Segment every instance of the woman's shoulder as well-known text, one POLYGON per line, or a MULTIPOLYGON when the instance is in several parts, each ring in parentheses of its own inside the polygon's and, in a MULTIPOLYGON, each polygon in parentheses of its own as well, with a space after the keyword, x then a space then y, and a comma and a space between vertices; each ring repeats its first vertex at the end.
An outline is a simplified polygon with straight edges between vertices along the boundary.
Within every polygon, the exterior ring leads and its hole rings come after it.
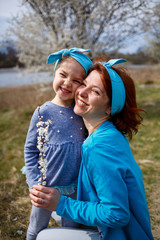
POLYGON ((126 145, 124 136, 122 136, 122 139, 116 139, 111 137, 105 136, 107 135, 96 134, 96 137, 92 136, 93 137, 89 141, 85 142, 83 149, 84 157, 84 163, 88 169, 94 168, 97 169, 102 169, 106 167, 111 165, 113 169, 121 168, 125 167, 128 160, 128 155, 129 149, 128 145, 126 145))
POLYGON ((121 154, 122 155, 127 155, 128 152, 130 148, 128 141, 125 135, 124 135, 116 129, 116 127, 111 123, 110 123, 101 127, 91 134, 85 141, 83 145, 83 147, 84 151, 90 155, 94 156, 95 154, 99 155, 103 153, 103 155, 107 155, 118 156, 121 154))
POLYGON ((116 143, 121 144, 123 144, 127 140, 125 135, 124 135, 116 128, 112 122, 106 121, 108 122, 103 123, 96 131, 95 130, 91 136, 91 139, 90 139, 93 145, 100 145, 111 146, 113 147, 116 143))

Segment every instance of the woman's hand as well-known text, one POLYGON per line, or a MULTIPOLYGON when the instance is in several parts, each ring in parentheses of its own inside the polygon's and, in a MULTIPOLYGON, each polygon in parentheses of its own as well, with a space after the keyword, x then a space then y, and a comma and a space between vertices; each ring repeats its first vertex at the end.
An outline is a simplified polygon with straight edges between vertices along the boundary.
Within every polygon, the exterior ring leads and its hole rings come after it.
POLYGON ((58 190, 53 188, 41 186, 42 185, 34 185, 32 189, 30 189, 30 196, 32 204, 37 207, 44 208, 51 211, 56 211, 57 206, 60 198, 60 194, 58 190))

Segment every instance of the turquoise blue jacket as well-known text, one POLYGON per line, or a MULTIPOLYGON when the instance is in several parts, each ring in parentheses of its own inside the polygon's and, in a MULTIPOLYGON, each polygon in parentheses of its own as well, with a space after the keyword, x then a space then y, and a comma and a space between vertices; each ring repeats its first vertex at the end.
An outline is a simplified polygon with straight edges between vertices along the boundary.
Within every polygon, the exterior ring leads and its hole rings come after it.
POLYGON ((108 121, 104 123, 86 139, 82 147, 82 161, 79 175, 78 186, 78 200, 73 200, 62 195, 56 210, 58 215, 71 220, 90 226, 97 226, 103 233, 103 240, 152 240, 153 238, 151 231, 150 220, 145 194, 144 186, 142 177, 142 173, 132 154, 127 138, 120 133, 111 122, 108 121))

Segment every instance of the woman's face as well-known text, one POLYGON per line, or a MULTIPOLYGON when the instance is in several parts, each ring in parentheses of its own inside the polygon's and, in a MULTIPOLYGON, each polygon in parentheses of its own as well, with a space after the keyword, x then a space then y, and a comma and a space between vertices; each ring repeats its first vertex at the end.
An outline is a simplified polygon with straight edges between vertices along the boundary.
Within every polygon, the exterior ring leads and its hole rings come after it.
POLYGON ((76 104, 74 110, 75 113, 81 116, 86 119, 96 119, 94 120, 106 119, 108 118, 108 114, 110 114, 110 107, 109 102, 110 102, 105 89, 101 80, 100 75, 96 70, 93 70, 83 82, 81 86, 77 89, 75 97, 76 104))

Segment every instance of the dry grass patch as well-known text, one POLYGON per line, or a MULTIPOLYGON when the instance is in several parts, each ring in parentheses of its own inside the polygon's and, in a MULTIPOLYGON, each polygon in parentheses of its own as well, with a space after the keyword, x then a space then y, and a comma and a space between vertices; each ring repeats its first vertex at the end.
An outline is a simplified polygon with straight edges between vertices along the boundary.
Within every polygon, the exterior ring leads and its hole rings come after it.
POLYGON ((160 84, 160 64, 158 65, 148 65, 148 67, 140 68, 127 68, 128 72, 132 77, 136 83, 145 83, 150 84, 155 83, 156 85, 156 83, 160 84))
POLYGON ((0 88, 0 109, 11 108, 17 108, 29 106, 34 107, 43 103, 47 100, 52 100, 54 95, 52 85, 51 83, 42 83, 44 84, 31 85, 27 86, 11 87, 0 88))

